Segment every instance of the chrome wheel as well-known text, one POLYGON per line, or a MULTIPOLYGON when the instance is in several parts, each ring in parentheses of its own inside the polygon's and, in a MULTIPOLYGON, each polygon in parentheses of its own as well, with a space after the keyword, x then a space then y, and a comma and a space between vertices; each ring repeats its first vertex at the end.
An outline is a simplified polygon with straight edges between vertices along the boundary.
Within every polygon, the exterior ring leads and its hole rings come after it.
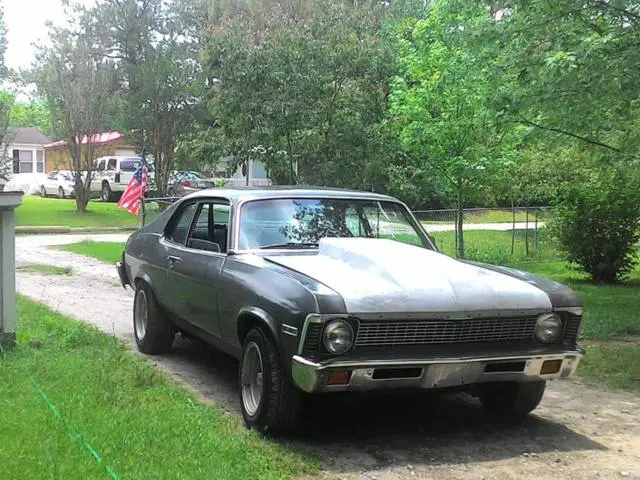
POLYGON ((244 350, 242 361, 241 380, 242 399, 244 408, 250 416, 254 416, 257 412, 261 404, 263 392, 263 367, 262 356, 259 347, 255 342, 250 342, 244 350))
POLYGON ((144 338, 146 333, 148 321, 148 311, 146 294, 143 289, 137 290, 134 308, 134 328, 136 337, 138 341, 142 341, 144 338))

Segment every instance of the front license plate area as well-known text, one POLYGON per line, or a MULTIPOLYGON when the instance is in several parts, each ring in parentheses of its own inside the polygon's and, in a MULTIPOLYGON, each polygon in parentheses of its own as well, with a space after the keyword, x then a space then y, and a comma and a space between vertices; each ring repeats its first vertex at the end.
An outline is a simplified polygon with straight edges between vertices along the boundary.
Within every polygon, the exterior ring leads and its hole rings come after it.
POLYGON ((484 369, 484 364, 480 363, 453 363, 451 364, 434 364, 425 369, 424 380, 423 384, 425 388, 439 388, 457 386, 470 384, 475 382, 484 369))

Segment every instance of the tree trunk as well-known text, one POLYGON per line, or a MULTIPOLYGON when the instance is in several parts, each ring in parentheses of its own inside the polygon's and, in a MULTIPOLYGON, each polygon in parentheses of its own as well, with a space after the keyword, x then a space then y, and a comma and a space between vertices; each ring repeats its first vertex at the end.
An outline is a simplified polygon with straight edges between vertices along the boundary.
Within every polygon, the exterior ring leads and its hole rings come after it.
POLYGON ((525 220, 526 218, 525 225, 525 253, 526 257, 529 257, 529 227, 528 229, 529 221, 529 210, 528 203, 525 207, 525 220))
POLYGON ((458 189, 457 204, 457 216, 456 220, 457 240, 457 254, 459 258, 464 258, 465 254, 465 250, 463 228, 463 194, 462 189, 460 186, 458 189))
POLYGON ((512 229, 511 250, 511 256, 515 255, 514 254, 515 246, 515 231, 516 217, 515 202, 513 196, 512 197, 512 203, 511 201, 512 209, 512 229))

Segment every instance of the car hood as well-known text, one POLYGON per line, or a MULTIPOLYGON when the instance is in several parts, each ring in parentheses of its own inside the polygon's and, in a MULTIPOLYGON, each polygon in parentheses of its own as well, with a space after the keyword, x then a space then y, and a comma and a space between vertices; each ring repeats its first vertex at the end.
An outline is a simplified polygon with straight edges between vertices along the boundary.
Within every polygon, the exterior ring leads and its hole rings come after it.
POLYGON ((357 238, 327 238, 320 241, 318 252, 314 254, 288 254, 266 256, 267 260, 310 277, 334 290, 342 296, 348 313, 457 312, 461 313, 507 311, 549 311, 552 307, 549 296, 541 289, 526 281, 477 266, 461 262, 438 252, 390 240, 357 238))

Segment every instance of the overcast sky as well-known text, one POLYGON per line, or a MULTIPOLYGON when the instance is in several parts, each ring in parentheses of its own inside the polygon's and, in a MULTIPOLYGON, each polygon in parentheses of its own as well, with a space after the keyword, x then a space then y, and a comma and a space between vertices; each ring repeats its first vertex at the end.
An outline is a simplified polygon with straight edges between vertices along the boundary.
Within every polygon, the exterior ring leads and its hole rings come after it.
MULTIPOLYGON (((62 0, 0 0, 0 2, 4 7, 4 18, 7 29, 8 48, 6 54, 6 63, 8 67, 16 69, 30 67, 34 54, 34 48, 32 44, 39 41, 47 41, 47 31, 45 24, 49 19, 56 24, 62 24, 65 20, 62 0)), ((88 5, 94 4, 96 0, 81 0, 81 3, 88 5)))

